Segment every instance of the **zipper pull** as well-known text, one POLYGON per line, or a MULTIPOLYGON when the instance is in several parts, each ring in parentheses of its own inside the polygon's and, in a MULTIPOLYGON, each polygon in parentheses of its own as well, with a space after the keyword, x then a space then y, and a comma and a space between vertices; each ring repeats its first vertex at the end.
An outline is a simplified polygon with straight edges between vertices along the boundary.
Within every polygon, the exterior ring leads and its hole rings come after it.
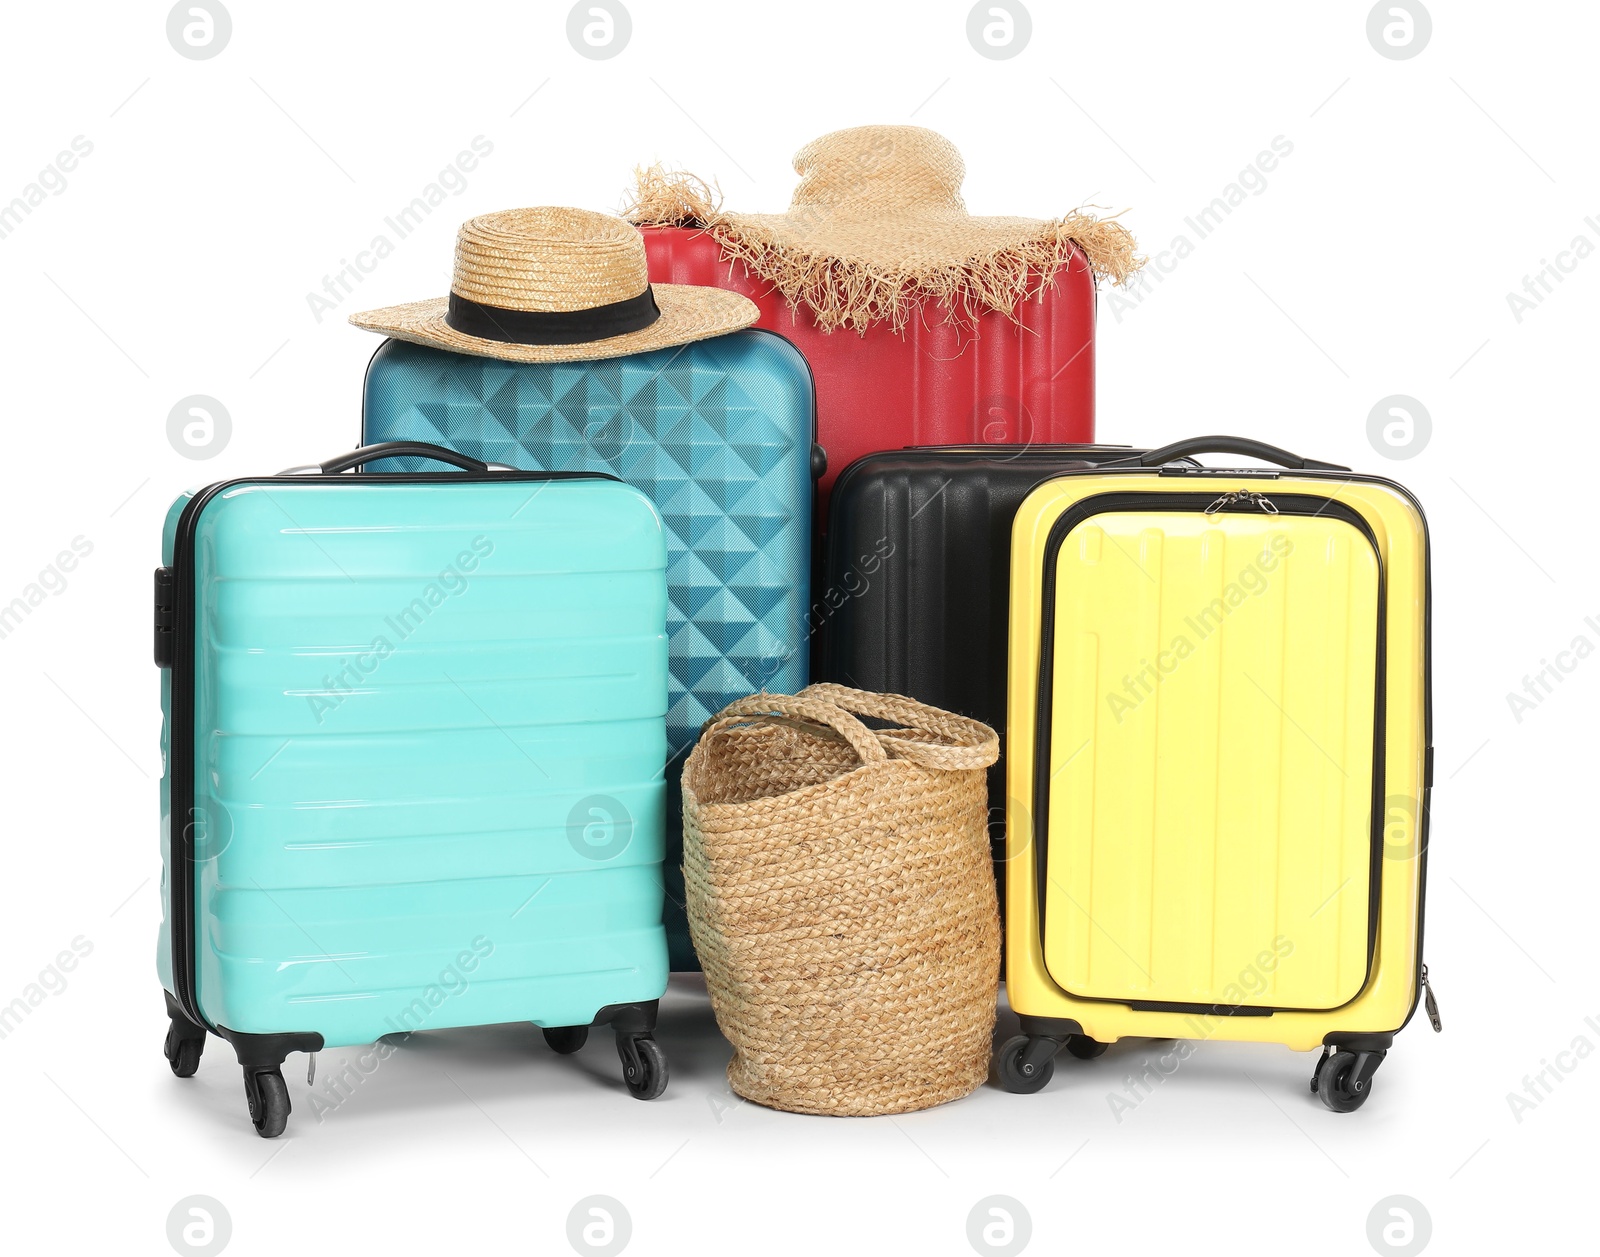
POLYGON ((1435 997, 1429 980, 1428 967, 1424 964, 1421 971, 1421 980, 1423 988, 1425 1009, 1435 1033, 1442 1032, 1442 1022, 1435 997))
POLYGON ((1210 516, 1231 505, 1238 503, 1254 504, 1266 514, 1279 514, 1277 506, 1263 494, 1247 490, 1237 490, 1224 494, 1211 503, 1204 511, 1205 516, 1210 516))
POLYGON ((307 1083, 308 1087, 314 1084, 316 1065, 317 1053, 313 1052, 308 1055, 308 1062, 307 1083))

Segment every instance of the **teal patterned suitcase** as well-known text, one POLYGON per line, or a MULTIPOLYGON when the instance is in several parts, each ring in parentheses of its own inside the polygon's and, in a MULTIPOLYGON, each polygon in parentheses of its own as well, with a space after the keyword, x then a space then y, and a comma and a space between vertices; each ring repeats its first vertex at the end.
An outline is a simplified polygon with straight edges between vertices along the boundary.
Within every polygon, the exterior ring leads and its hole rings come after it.
POLYGON ((178 499, 169 513, 156 585, 156 655, 163 674, 163 923, 157 959, 171 1021, 165 1051, 178 1076, 194 1074, 208 1031, 235 1048, 257 1132, 280 1134, 290 1107, 280 1066, 289 1052, 361 1044, 422 1029, 533 1021, 558 1051, 576 1051, 591 1024, 612 1025, 632 1094, 653 1099, 666 1083, 666 1061, 650 1036, 668 968, 661 914, 667 706, 666 547, 660 516, 641 492, 601 473, 517 473, 414 442, 368 448, 303 473, 223 482, 178 499), (336 474, 396 453, 458 466, 404 474, 336 474))
MULTIPOLYGON (((534 470, 607 470, 644 491, 660 510, 667 534, 670 660, 667 928, 673 970, 698 970, 683 909, 678 783, 683 761, 705 721, 737 697, 763 689, 793 694, 808 682, 813 483, 827 463, 815 440, 815 401, 810 369, 796 347, 775 332, 747 330, 663 350, 593 362, 525 364, 457 354, 390 339, 378 349, 367 371, 362 439, 430 441, 482 459, 534 470)), ((397 460, 383 467, 411 469, 416 464, 397 460)))

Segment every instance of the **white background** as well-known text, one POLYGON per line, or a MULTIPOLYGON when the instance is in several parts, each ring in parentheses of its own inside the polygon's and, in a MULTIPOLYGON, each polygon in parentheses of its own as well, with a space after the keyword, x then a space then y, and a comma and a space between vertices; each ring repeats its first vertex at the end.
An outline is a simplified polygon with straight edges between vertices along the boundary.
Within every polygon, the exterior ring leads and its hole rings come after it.
POLYGON ((184 59, 167 42, 165 4, 8 5, 0 54, 0 205, 19 193, 80 134, 94 150, 0 245, 0 335, 7 462, 0 603, 17 595, 79 535, 94 550, 1 646, 7 770, 0 1004, 20 994, 78 935, 94 950, 0 1047, 5 1249, 165 1253, 168 1210, 195 1192, 216 1198, 232 1218, 231 1252, 565 1252, 568 1210, 597 1192, 624 1203, 637 1252, 968 1252, 967 1213, 991 1193, 1022 1202, 1037 1251, 1363 1254, 1369 1210, 1395 1192, 1422 1201, 1441 1254, 1590 1244, 1598 1060, 1587 1058, 1518 1123, 1505 1097, 1581 1036, 1600 1047, 1600 996, 1594 974, 1594 707, 1600 660, 1585 660, 1519 722, 1505 697, 1580 635, 1600 645, 1593 539, 1594 351, 1600 260, 1585 260, 1519 322, 1506 297, 1580 235, 1600 245, 1592 64, 1600 13, 1593 5, 1432 3, 1432 41, 1412 60, 1381 57, 1367 40, 1365 2, 1034 5, 1032 42, 1013 60, 984 59, 967 43, 967 3, 631 4, 632 42, 613 60, 584 59, 565 39, 566 4, 232 2, 232 42, 213 60, 184 59), (1086 201, 1121 210, 1147 251, 1159 252, 1278 135, 1294 146, 1266 183, 1130 309, 1101 304, 1099 435, 1141 445, 1208 431, 1239 432, 1402 480, 1428 509, 1434 545, 1435 806, 1427 949, 1447 1028, 1435 1037, 1420 1016, 1400 1038, 1359 1114, 1326 1113, 1305 1088, 1313 1057, 1213 1043, 1119 1123, 1105 1098, 1151 1047, 1124 1044, 1093 1064, 1063 1059, 1047 1093, 1019 1098, 990 1087, 948 1108, 890 1120, 815 1120, 728 1104, 724 1047, 692 982, 672 999, 659 1034, 674 1063, 667 1097, 647 1106, 623 1094, 608 1036, 565 1060, 516 1027, 422 1035, 319 1123, 293 1057, 289 1135, 267 1144, 248 1128, 237 1066, 214 1040, 195 1080, 174 1080, 159 1053, 165 1024, 156 977, 158 678, 150 659, 150 581, 164 508, 183 487, 325 457, 356 444, 362 369, 377 339, 343 324, 351 311, 444 292, 456 223, 484 210, 547 202, 616 209, 635 163, 661 159, 719 179, 732 208, 782 209, 794 182, 788 156, 809 138, 845 125, 914 121, 948 134, 965 153, 972 210, 1053 215, 1086 201), (305 299, 479 134, 494 148, 456 194, 319 323, 305 299), (190 393, 217 397, 232 415, 232 440, 206 462, 180 457, 165 435, 169 409, 190 393), (1391 393, 1416 397, 1432 416, 1432 440, 1416 458, 1393 462, 1368 444, 1368 411, 1391 393))

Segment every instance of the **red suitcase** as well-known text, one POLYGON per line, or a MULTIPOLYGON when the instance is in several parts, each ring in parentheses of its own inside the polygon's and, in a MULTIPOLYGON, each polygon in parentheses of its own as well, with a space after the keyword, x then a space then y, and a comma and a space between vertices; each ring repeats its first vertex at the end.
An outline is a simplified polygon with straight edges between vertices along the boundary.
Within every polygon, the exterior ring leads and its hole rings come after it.
POLYGON ((762 310, 756 326, 782 333, 801 349, 815 375, 819 438, 830 468, 820 482, 823 512, 834 474, 864 454, 909 446, 1036 443, 1091 444, 1094 432, 1094 280, 1082 253, 1058 273, 1055 285, 1017 310, 1017 323, 996 312, 984 313, 972 327, 959 328, 933 315, 912 320, 901 335, 881 323, 860 334, 844 329, 823 333, 805 308, 793 311, 772 285, 722 257, 722 248, 711 235, 694 228, 643 226, 652 282, 720 286, 749 295, 762 310))
MULTIPOLYGON (((1094 435, 1094 330, 1096 269, 1076 236, 1053 281, 1011 311, 963 308, 954 319, 949 308, 923 302, 897 332, 886 319, 872 322, 863 332, 843 325, 826 332, 807 303, 793 309, 774 283, 753 271, 698 220, 687 201, 684 214, 639 212, 647 199, 644 180, 661 172, 646 172, 632 217, 645 237, 650 278, 657 282, 720 286, 748 295, 762 311, 757 325, 783 334, 802 350, 815 375, 819 439, 830 467, 821 480, 818 520, 826 520, 826 498, 835 474, 866 453, 925 445, 1090 443, 1094 435), (662 218, 689 218, 689 225, 664 225, 662 218)), ((946 179, 940 193, 960 212, 960 158, 948 141, 920 128, 884 128, 835 133, 812 143, 795 160, 803 183, 789 214, 796 215, 809 180, 820 178, 828 145, 852 144, 870 157, 875 147, 895 146, 906 158, 895 176, 914 182, 920 173, 910 166, 925 153, 953 169, 928 176, 946 179)), ((883 191, 878 171, 855 175, 846 192, 864 200, 883 191)), ((1132 268, 1132 240, 1116 226, 1132 268)))

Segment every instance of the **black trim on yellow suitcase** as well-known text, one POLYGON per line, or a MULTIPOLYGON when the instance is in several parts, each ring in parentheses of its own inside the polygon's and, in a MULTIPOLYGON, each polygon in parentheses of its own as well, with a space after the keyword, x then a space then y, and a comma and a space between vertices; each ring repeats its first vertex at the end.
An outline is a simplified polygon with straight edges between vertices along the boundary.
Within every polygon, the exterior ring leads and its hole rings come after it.
MULTIPOLYGON (((1258 509, 1249 501, 1220 502, 1215 494, 1157 494, 1130 492, 1089 497, 1068 510, 1053 524, 1043 556, 1040 642, 1035 729, 1035 761, 1050 764, 1053 704, 1055 592, 1057 557, 1071 530, 1092 516, 1119 511, 1219 512, 1258 509)), ((1354 510, 1329 498, 1301 494, 1273 495, 1271 499, 1277 513, 1338 519, 1357 529, 1372 547, 1378 566, 1375 699, 1371 817, 1371 844, 1365 986, 1376 948, 1384 837, 1384 797, 1381 787, 1384 760, 1386 583, 1377 539, 1370 525, 1354 510)), ((1212 1005, 1157 1001, 1122 1001, 1075 992, 1058 979, 1059 988, 1076 998, 1126 1004, 1137 1010, 1264 1016, 1280 1011, 1295 1011, 1294 1006, 1212 1005)), ((1048 771, 1035 773, 1034 817, 1048 818, 1052 775, 1048 771)), ((1035 843, 1037 886, 1048 884, 1048 842, 1035 843)), ((1040 896, 1039 929, 1042 947, 1046 922, 1045 899, 1040 896)))

